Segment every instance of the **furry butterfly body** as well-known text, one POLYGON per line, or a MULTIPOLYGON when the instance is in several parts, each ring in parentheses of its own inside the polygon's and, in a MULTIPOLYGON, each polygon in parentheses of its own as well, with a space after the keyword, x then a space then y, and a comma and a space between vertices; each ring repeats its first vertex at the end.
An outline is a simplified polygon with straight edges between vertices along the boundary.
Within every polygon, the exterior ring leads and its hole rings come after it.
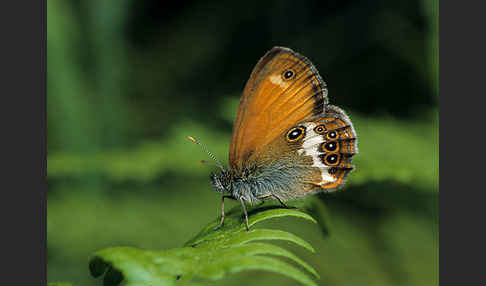
POLYGON ((222 224, 224 220, 224 198, 240 200, 244 212, 248 230, 247 215, 244 202, 253 203, 267 199, 277 200, 284 205, 285 201, 309 195, 317 192, 334 190, 343 185, 347 175, 354 167, 351 163, 352 156, 357 153, 357 137, 351 121, 344 111, 337 107, 329 104, 326 85, 312 63, 305 57, 287 48, 274 47, 261 58, 253 70, 243 92, 234 126, 230 148, 228 169, 221 167, 221 171, 211 175, 211 181, 216 191, 222 194, 222 224))

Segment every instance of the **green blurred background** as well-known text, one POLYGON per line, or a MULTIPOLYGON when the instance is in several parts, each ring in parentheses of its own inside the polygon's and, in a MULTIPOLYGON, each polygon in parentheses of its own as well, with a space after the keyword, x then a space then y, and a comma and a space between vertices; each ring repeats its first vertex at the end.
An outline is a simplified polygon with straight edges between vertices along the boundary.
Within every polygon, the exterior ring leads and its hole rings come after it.
MULTIPOLYGON (((258 59, 274 45, 287 46, 306 56, 314 63, 329 87, 330 102, 348 111, 359 136, 359 153, 353 161, 357 167, 341 192, 317 196, 325 207, 329 233, 298 219, 281 219, 269 226, 285 228, 309 241, 318 250, 316 255, 299 248, 285 245, 316 268, 321 276, 320 285, 438 285, 438 4, 437 0, 365 1, 178 1, 169 6, 164 1, 50 0, 47 7, 48 53, 48 208, 47 221, 48 281, 69 281, 76 285, 102 285, 89 276, 88 263, 91 253, 105 247, 127 245, 147 249, 163 249, 179 247, 220 214, 220 198, 211 188, 208 175, 212 167, 199 167, 197 162, 208 157, 185 137, 191 134, 205 144, 221 161, 226 162, 232 125, 243 87, 258 59)), ((257 271, 233 275, 208 285, 294 285, 295 281, 277 274, 257 271)))

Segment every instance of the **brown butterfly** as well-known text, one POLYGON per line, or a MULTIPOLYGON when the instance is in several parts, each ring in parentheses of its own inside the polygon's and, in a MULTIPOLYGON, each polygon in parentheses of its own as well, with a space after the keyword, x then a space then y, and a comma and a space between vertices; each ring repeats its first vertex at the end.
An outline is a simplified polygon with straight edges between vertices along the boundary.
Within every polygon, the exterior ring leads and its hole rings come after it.
MULTIPOLYGON (((328 104, 327 90, 326 85, 312 63, 305 57, 288 48, 274 47, 261 58, 253 70, 243 92, 233 130, 229 155, 230 169, 226 169, 203 147, 218 164, 222 171, 211 175, 211 181, 216 191, 222 194, 222 214, 220 226, 224 223, 224 198, 240 200, 245 216, 245 223, 248 231, 248 216, 244 202, 252 204, 267 199, 278 200, 283 206, 286 201, 302 197, 322 191, 331 191, 344 184, 346 176, 354 167, 351 163, 352 156, 357 153, 357 137, 350 119, 340 108, 328 104)), ((188 138, 202 146, 193 137, 188 138)))

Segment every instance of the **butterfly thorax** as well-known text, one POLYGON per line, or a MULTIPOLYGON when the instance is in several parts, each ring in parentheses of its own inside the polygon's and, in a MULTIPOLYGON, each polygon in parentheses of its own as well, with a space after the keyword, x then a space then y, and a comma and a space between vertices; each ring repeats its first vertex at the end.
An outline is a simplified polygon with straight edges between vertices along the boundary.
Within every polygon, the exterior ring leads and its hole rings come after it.
POLYGON ((251 170, 247 168, 245 168, 240 171, 238 171, 231 169, 223 170, 218 173, 213 173, 211 176, 211 180, 216 192, 220 193, 224 195, 232 197, 234 199, 238 199, 242 197, 245 201, 249 202, 253 202, 258 201, 257 195, 254 191, 254 189, 252 186, 254 182, 254 176, 259 173, 254 169, 251 170))

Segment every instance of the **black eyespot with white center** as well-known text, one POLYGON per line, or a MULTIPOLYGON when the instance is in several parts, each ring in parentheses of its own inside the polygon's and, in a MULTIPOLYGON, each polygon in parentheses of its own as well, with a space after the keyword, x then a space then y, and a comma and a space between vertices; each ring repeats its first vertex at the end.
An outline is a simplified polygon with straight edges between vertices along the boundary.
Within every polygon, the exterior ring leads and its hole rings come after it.
POLYGON ((330 141, 322 144, 321 147, 322 151, 327 152, 333 152, 337 150, 338 148, 338 143, 334 141, 330 141))
POLYGON ((326 129, 324 125, 319 125, 314 128, 314 132, 318 134, 325 134, 323 133, 327 130, 326 129))
POLYGON ((326 136, 328 140, 336 139, 338 136, 337 132, 335 131, 331 131, 327 133, 326 136))
POLYGON ((305 128, 300 126, 299 127, 295 127, 289 130, 286 135, 286 138, 288 142, 295 142, 304 137, 305 133, 305 128))
POLYGON ((329 166, 334 166, 338 164, 339 160, 339 155, 337 154, 327 154, 323 159, 324 162, 323 163, 329 166))
POLYGON ((302 132, 300 129, 294 129, 289 135, 289 139, 292 140, 294 140, 300 136, 302 132))
POLYGON ((284 80, 290 80, 295 77, 295 71, 291 70, 292 69, 289 69, 285 70, 282 74, 283 81, 284 80))

